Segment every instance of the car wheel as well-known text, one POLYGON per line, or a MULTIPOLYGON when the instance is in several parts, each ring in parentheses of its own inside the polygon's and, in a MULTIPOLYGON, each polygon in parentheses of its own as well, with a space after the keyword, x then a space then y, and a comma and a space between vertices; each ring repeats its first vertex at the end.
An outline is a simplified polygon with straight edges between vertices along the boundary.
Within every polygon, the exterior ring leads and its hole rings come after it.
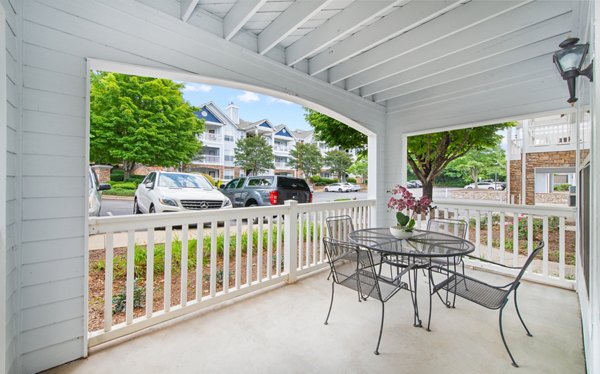
POLYGON ((151 205, 149 209, 149 213, 152 214, 156 213, 154 205, 151 205))
POLYGON ((339 187, 338 192, 342 192, 342 189, 340 188, 339 187))
POLYGON ((142 213, 139 208, 138 203, 136 198, 134 201, 133 210, 133 214, 140 214, 142 213))

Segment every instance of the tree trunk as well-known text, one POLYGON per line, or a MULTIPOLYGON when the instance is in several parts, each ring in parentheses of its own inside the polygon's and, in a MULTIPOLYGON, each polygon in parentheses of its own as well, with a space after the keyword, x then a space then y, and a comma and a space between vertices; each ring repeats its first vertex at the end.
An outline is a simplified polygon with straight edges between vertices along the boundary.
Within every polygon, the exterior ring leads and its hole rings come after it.
POLYGON ((123 159, 122 166, 123 164, 124 176, 124 181, 126 181, 130 178, 131 174, 133 171, 135 166, 135 162, 124 160, 123 159))
POLYGON ((433 199, 433 182, 422 182, 422 194, 423 196, 427 196, 431 199, 433 199))

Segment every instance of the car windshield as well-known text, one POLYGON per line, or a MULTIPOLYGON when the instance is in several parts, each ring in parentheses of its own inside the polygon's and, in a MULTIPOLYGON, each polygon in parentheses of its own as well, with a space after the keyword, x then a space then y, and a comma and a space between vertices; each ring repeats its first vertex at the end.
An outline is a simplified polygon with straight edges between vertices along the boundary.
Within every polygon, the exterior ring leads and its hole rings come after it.
POLYGON ((172 188, 196 188, 208 190, 212 190, 212 185, 203 177, 190 174, 166 173, 161 173, 159 178, 158 185, 159 187, 172 188))

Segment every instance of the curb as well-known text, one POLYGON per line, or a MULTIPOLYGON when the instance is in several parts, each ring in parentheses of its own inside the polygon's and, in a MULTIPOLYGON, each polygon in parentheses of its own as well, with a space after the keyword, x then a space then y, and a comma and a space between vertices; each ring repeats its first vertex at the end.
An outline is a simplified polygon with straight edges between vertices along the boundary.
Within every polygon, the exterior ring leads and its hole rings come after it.
POLYGON ((125 196, 107 195, 103 195, 102 198, 104 200, 118 200, 133 201, 134 198, 133 197, 125 196))

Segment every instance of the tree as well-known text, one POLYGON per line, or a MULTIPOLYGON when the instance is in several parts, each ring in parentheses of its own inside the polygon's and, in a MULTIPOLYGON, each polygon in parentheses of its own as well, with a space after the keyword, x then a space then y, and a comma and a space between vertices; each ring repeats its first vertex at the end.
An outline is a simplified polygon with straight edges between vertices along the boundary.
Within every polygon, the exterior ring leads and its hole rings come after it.
POLYGON ((324 161, 326 165, 330 167, 331 171, 337 174, 340 181, 344 180, 346 172, 352 164, 352 159, 350 155, 344 151, 340 150, 332 150, 326 154, 324 161))
POLYGON ((506 158, 504 150, 501 147, 497 146, 490 149, 471 151, 464 156, 453 161, 447 166, 446 175, 453 176, 462 177, 465 182, 478 182, 480 178, 491 178, 496 179, 496 177, 502 178, 506 177, 506 158))
MULTIPOLYGON (((515 125, 514 121, 485 126, 408 137, 408 163, 416 176, 423 184, 423 195, 432 197, 434 179, 442 173, 449 163, 473 150, 482 150, 492 148, 498 145, 502 138, 498 131, 515 125)), ((333 119, 326 120, 325 115, 307 109, 306 119, 314 129, 317 137, 331 146, 339 146, 343 148, 357 148, 366 149, 367 137, 356 130, 345 125, 333 119)))
POLYGON ((91 75, 90 114, 90 160, 97 163, 122 164, 126 180, 137 163, 148 165, 169 167, 178 165, 182 162, 189 162, 202 148, 197 136, 203 131, 203 120, 199 120, 194 114, 195 108, 188 104, 183 98, 181 91, 184 85, 165 79, 159 79, 114 73, 98 72, 91 75))
POLYGON ((297 170, 302 170, 306 176, 316 175, 320 172, 323 163, 323 159, 317 145, 309 143, 296 143, 295 148, 290 151, 292 158, 288 162, 289 166, 297 170))
POLYGON ((238 140, 234 150, 235 160, 234 164, 244 169, 247 175, 251 174, 256 175, 269 169, 274 169, 274 157, 272 147, 268 143, 266 139, 260 136, 255 136, 253 137, 246 137, 238 140))
POLYGON ((366 135, 324 114, 305 108, 305 119, 314 128, 315 137, 319 140, 324 142, 331 147, 339 147, 343 149, 359 149, 361 153, 365 152, 368 139, 366 135))
POLYGON ((348 170, 348 172, 355 175, 359 175, 363 179, 363 183, 367 180, 368 176, 368 162, 366 156, 365 156, 360 155, 357 159, 350 167, 348 170))

